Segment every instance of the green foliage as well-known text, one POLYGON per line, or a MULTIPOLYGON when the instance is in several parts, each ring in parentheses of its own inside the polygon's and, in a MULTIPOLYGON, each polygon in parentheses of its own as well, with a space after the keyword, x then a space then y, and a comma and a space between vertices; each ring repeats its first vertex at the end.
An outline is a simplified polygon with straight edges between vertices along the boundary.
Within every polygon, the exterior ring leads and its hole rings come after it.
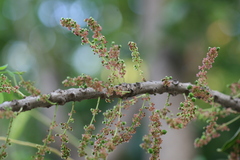
POLYGON ((226 142, 222 148, 217 151, 221 152, 225 152, 229 154, 232 150, 234 150, 233 146, 234 147, 239 148, 239 147, 235 145, 239 145, 239 141, 238 143, 240 136, 240 127, 236 132, 234 136, 228 141, 226 142))
POLYGON ((7 63, 6 65, 0 66, 0 71, 2 71, 6 69, 8 65, 7 63))

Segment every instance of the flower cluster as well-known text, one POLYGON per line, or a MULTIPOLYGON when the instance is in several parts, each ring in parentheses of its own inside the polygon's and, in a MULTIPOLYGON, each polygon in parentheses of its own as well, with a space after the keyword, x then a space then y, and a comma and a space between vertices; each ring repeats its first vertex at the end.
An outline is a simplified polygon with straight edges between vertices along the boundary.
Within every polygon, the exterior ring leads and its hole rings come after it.
POLYGON ((208 124, 209 123, 205 128, 204 127, 205 131, 201 137, 202 138, 197 138, 194 143, 195 147, 202 147, 204 145, 208 144, 211 140, 211 139, 219 137, 221 135, 218 132, 218 130, 223 131, 229 131, 229 129, 226 124, 218 125, 216 122, 218 118, 219 117, 215 117, 211 120, 208 120, 208 124))
POLYGON ((108 79, 110 83, 112 83, 121 78, 123 78, 126 73, 125 65, 124 60, 120 59, 120 50, 121 46, 119 45, 115 45, 114 41, 113 43, 112 41, 112 46, 108 49, 106 46, 107 41, 105 37, 101 34, 102 28, 92 17, 89 18, 85 19, 85 21, 93 33, 92 37, 93 39, 94 40, 90 40, 88 37, 89 31, 90 30, 81 28, 74 20, 67 18, 62 18, 60 22, 62 26, 66 27, 73 32, 76 36, 80 36, 82 40, 82 44, 89 44, 95 54, 99 55, 100 58, 102 58, 102 65, 107 69, 111 71, 111 74, 108 79))
POLYGON ((102 91, 105 86, 106 88, 106 84, 102 81, 100 81, 96 78, 94 79, 88 75, 82 74, 77 77, 71 78, 72 77, 67 77, 67 79, 66 79, 62 82, 65 87, 74 86, 78 86, 82 88, 85 88, 90 87, 96 90, 97 91, 102 91))
POLYGON ((196 86, 193 86, 192 89, 192 93, 194 93, 194 96, 200 98, 206 102, 209 103, 213 102, 212 101, 212 97, 208 91, 207 75, 207 70, 211 69, 216 57, 218 56, 218 52, 220 48, 218 47, 214 47, 212 48, 210 47, 206 58, 203 58, 202 62, 202 66, 199 66, 199 70, 200 70, 196 75, 198 78, 195 83, 196 83, 196 86))
POLYGON ((55 143, 55 136, 51 134, 52 129, 57 126, 52 125, 48 131, 49 133, 46 138, 45 138, 41 141, 45 144, 41 145, 37 145, 36 148, 39 150, 36 153, 36 155, 32 157, 33 159, 38 160, 43 160, 45 156, 46 153, 50 153, 51 152, 49 146, 49 144, 53 143, 54 141, 55 143))
MULTIPOLYGON (((9 138, 10 134, 12 128, 13 120, 16 114, 14 114, 10 119, 9 124, 8 131, 6 135, 6 139, 4 143, 0 146, 0 159, 5 159, 7 156, 7 151, 6 153, 7 146, 11 145, 11 142, 9 138)), ((9 110, 10 112, 7 111, 7 113, 11 113, 10 114, 12 113, 11 110, 9 110)), ((1 110, 0 113, 2 112, 1 110)), ((1 118, 1 114, 0 116, 1 118)))
POLYGON ((150 102, 150 99, 148 98, 149 103, 149 107, 145 107, 151 112, 151 116, 149 118, 150 122, 149 127, 149 133, 143 137, 143 143, 139 145, 144 149, 151 155, 149 159, 152 160, 156 160, 160 159, 160 153, 161 145, 162 141, 161 136, 166 134, 168 132, 165 130, 163 130, 160 128, 162 125, 160 121, 161 117, 161 115, 160 111, 155 109, 154 105, 155 105, 154 103, 150 102))
POLYGON ((34 88, 33 82, 27 81, 21 81, 20 84, 22 87, 26 89, 27 92, 28 90, 28 94, 29 93, 33 96, 37 96, 41 94, 40 90, 35 87, 34 88))
POLYGON ((205 130, 202 135, 201 138, 197 138, 194 143, 195 147, 202 147, 202 146, 207 144, 214 138, 216 138, 220 136, 220 133, 217 131, 221 131, 221 132, 225 131, 229 131, 228 125, 235 121, 231 120, 231 121, 221 124, 218 124, 217 121, 220 117, 223 118, 231 114, 235 113, 237 113, 229 108, 227 109, 222 109, 216 106, 208 109, 201 109, 201 107, 198 111, 198 119, 206 121, 209 124, 205 127, 204 128, 205 130))
POLYGON ((216 57, 218 56, 218 52, 220 48, 218 47, 212 47, 214 48, 209 48, 209 52, 207 53, 207 57, 202 60, 202 66, 199 66, 199 70, 200 70, 196 75, 198 78, 199 76, 198 80, 198 84, 200 84, 202 86, 207 86, 207 78, 206 73, 207 75, 207 70, 211 69, 216 57))
POLYGON ((48 135, 42 140, 43 144, 44 145, 38 145, 35 147, 39 150, 36 153, 36 155, 32 157, 33 159, 38 160, 43 160, 45 156, 46 153, 51 153, 51 149, 49 147, 50 144, 55 142, 55 137, 52 133, 53 129, 59 125, 56 122, 56 112, 58 108, 57 106, 55 109, 55 110, 53 118, 51 123, 50 124, 48 131, 48 135))
POLYGON ((59 137, 61 141, 61 156, 63 159, 67 159, 69 158, 71 149, 66 145, 69 143, 69 138, 67 134, 65 133, 68 131, 73 131, 73 129, 70 125, 70 123, 74 123, 74 120, 72 116, 75 112, 74 108, 74 104, 73 102, 71 111, 68 115, 69 117, 66 123, 60 123, 61 127, 61 128, 63 131, 62 133, 54 135, 59 137))
MULTIPOLYGON (((192 121, 195 117, 195 115, 197 108, 194 103, 196 100, 196 98, 192 92, 190 92, 187 97, 184 93, 184 95, 185 101, 180 103, 180 107, 178 109, 181 111, 175 115, 177 116, 175 118, 174 116, 175 114, 171 112, 171 110, 167 107, 172 105, 173 104, 169 101, 171 93, 170 95, 169 93, 164 107, 158 111, 160 118, 166 120, 167 124, 172 128, 177 129, 181 129, 186 127, 188 123, 192 121)), ((173 78, 171 76, 169 77, 166 76, 164 79, 162 79, 164 86, 167 87, 169 86, 171 82, 169 80, 173 78)), ((190 91, 193 87, 194 86, 190 85, 186 88, 190 91)))
POLYGON ((13 92, 17 92, 19 88, 19 86, 12 86, 11 82, 12 81, 8 79, 8 77, 2 74, 0 76, 0 93, 3 92, 9 93, 13 91, 13 92))
POLYGON ((82 135, 82 139, 80 142, 79 148, 78 152, 80 157, 85 156, 86 159, 100 159, 98 158, 106 159, 109 153, 113 151, 119 144, 129 142, 129 141, 132 137, 132 135, 136 133, 136 127, 140 127, 140 121, 145 115, 144 111, 143 113, 144 106, 143 106, 139 109, 139 113, 133 115, 132 122, 132 123, 129 127, 125 121, 122 121, 122 119, 125 115, 122 112, 123 109, 128 109, 130 104, 131 105, 132 105, 136 103, 139 97, 137 99, 135 96, 135 98, 118 103, 117 105, 103 113, 104 117, 104 121, 102 123, 105 125, 98 134, 95 135, 91 132, 96 129, 95 128, 93 124, 88 125, 90 126, 85 126, 85 134, 82 135), (93 146, 93 150, 92 155, 87 155, 86 151, 85 150, 88 145, 93 146))
POLYGON ((228 86, 231 90, 232 94, 232 96, 236 96, 239 97, 240 89, 240 81, 233 83, 232 84, 228 86))
POLYGON ((195 118, 195 113, 197 109, 197 108, 194 104, 195 99, 188 96, 185 100, 185 101, 180 103, 180 105, 179 109, 181 112, 177 114, 177 117, 175 118, 166 117, 166 120, 168 124, 171 128, 178 129, 185 128, 190 121, 195 118))
POLYGON ((197 116, 205 117, 205 119, 209 119, 207 121, 208 125, 204 128, 206 130, 205 131, 201 137, 202 138, 197 138, 195 141, 195 145, 196 147, 200 147, 209 143, 212 138, 215 138, 220 136, 221 135, 217 132, 218 130, 223 131, 227 131, 229 130, 226 124, 222 124, 222 125, 217 124, 218 115, 220 115, 223 117, 231 112, 227 110, 221 111, 218 106, 214 105, 212 95, 208 92, 207 75, 207 70, 211 69, 216 57, 218 56, 219 47, 212 47, 214 48, 209 48, 209 50, 207 54, 207 57, 203 59, 202 64, 202 66, 199 66, 199 70, 200 70, 197 74, 198 79, 195 83, 197 84, 191 88, 191 93, 189 93, 194 95, 192 96, 199 98, 212 105, 213 106, 209 109, 205 110, 201 109, 198 109, 197 114, 197 116))
POLYGON ((132 62, 137 63, 134 65, 134 69, 135 69, 140 72, 140 76, 141 76, 143 81, 147 81, 146 80, 144 77, 143 72, 140 68, 141 66, 142 61, 143 63, 143 59, 141 59, 140 54, 138 50, 137 44, 134 42, 129 42, 128 45, 129 45, 129 49, 132 53, 131 54, 132 58, 132 62))
POLYGON ((63 27, 67 27, 70 30, 72 30, 73 34, 77 35, 75 36, 80 36, 82 38, 82 42, 83 44, 88 43, 89 43, 89 40, 87 36, 88 36, 88 30, 86 29, 81 28, 79 24, 76 23, 76 22, 69 18, 62 18, 60 21, 60 22, 63 27))

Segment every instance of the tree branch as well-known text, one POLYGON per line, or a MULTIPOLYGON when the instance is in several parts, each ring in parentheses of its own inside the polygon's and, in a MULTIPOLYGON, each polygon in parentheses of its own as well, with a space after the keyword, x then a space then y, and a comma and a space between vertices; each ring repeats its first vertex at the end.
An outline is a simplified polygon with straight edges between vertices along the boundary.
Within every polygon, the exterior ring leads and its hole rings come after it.
MULTIPOLYGON (((33 97, 31 96, 19 100, 7 101, 1 104, 0 105, 0 110, 5 110, 8 106, 14 111, 27 111, 39 107, 48 108, 52 106, 50 102, 55 103, 59 105, 63 105, 68 102, 75 101, 81 101, 87 99, 95 99, 99 97, 102 98, 107 98, 107 88, 104 89, 100 92, 96 91, 92 88, 85 88, 87 89, 79 88, 72 88, 64 90, 59 89, 48 94, 50 103, 42 100, 41 100, 40 96, 33 97)), ((181 83, 175 80, 171 80, 169 86, 164 85, 164 82, 160 81, 152 81, 132 83, 124 83, 114 86, 122 91, 127 91, 129 92, 121 96, 115 93, 111 96, 109 98, 125 98, 132 97, 136 95, 148 93, 151 94, 156 94, 169 93, 174 96, 183 93, 188 94, 190 91, 187 89, 189 85, 195 86, 190 83, 181 83)), ((218 103, 224 107, 232 109, 240 113, 240 98, 234 98, 230 96, 217 91, 212 90, 208 90, 214 98, 214 102, 218 103)), ((200 98, 199 96, 195 98, 200 98)))

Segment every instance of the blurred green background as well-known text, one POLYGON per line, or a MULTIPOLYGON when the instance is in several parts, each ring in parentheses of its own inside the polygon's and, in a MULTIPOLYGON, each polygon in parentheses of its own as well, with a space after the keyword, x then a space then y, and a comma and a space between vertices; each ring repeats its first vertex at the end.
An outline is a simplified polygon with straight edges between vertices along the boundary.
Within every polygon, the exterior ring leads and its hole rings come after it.
MULTIPOLYGON (((122 45, 121 56, 126 61, 128 73, 126 77, 127 82, 141 81, 132 68, 130 52, 127 45, 128 41, 137 41, 142 58, 146 61, 143 65, 148 80, 159 80, 165 76, 161 76, 157 79, 152 78, 162 74, 153 71, 151 66, 156 66, 163 60, 171 67, 171 71, 163 67, 158 69, 183 82, 193 82, 199 66, 209 46, 222 47, 213 68, 208 75, 209 86, 213 89, 226 93, 231 93, 226 85, 239 80, 240 60, 240 1, 215 0, 209 1, 172 0, 164 1, 148 0, 41 0, 0 0, 0 65, 9 64, 10 70, 25 71, 24 80, 32 80, 43 93, 48 93, 59 88, 65 89, 61 83, 67 76, 73 77, 83 73, 105 80, 107 73, 101 65, 101 60, 92 54, 91 50, 87 45, 81 46, 81 40, 59 24, 60 17, 75 19, 83 27, 87 27, 83 20, 91 16, 95 18, 103 28, 102 32, 106 37, 108 42, 114 41, 122 45)), ((49 118, 53 116, 54 107, 47 109, 39 109, 35 111, 29 111, 20 115, 13 125, 14 132, 10 134, 12 138, 41 144, 48 128, 43 121, 49 119, 41 117, 41 114, 49 118)), ((232 132, 224 132, 222 137, 214 140, 207 146, 196 150, 191 159, 198 160, 219 160, 226 159, 226 154, 216 153, 216 148, 222 146, 226 140, 230 138, 238 128, 232 125, 232 132)), ((83 132, 82 127, 90 122, 91 114, 89 109, 97 104, 95 99, 76 103, 76 110, 73 136, 80 138, 83 132)), ((124 144, 124 147, 131 146, 124 151, 119 153, 116 159, 135 160, 145 159, 146 153, 138 147, 141 142, 141 129, 139 129, 140 134, 136 134, 130 144, 124 144)), ((35 153, 36 149, 13 144, 8 150, 9 160, 22 159, 27 159, 35 153)), ((57 122, 64 122, 68 118, 66 113, 70 111, 70 104, 59 108, 57 122)), ((0 135, 5 137, 7 125, 6 120, 0 120, 0 135)), ((192 125, 196 131, 195 137, 201 135, 203 124, 197 123, 192 125)), ((103 111, 110 107, 106 103, 100 102, 103 111)), ((46 155, 46 159, 61 159, 54 155, 46 155)), ((76 149, 70 145, 74 153, 76 149)), ((73 157, 77 156, 72 153, 73 157)))

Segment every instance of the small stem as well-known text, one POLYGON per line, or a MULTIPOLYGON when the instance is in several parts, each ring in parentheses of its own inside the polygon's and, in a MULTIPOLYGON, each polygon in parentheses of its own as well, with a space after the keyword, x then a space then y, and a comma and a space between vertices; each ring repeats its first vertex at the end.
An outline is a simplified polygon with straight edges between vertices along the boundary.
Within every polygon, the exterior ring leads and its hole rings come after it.
MULTIPOLYGON (((120 121, 121 117, 120 118, 121 113, 122 99, 119 99, 119 104, 118 117, 118 123, 120 121)), ((114 134, 115 137, 118 131, 118 127, 117 126, 114 134)))
MULTIPOLYGON (((70 115, 68 119, 67 124, 69 124, 71 119, 72 119, 72 115, 74 110, 75 102, 73 102, 72 105, 71 112, 70 110, 70 115)), ((68 129, 64 129, 63 134, 65 134, 67 130, 68 129)))
POLYGON ((164 106, 164 107, 169 106, 169 104, 170 94, 168 92, 168 94, 165 105, 164 106))
MULTIPOLYGON (((35 110, 33 111, 32 111, 30 115, 34 118, 41 122, 42 123, 47 126, 49 126, 49 123, 51 123, 51 119, 50 119, 46 116, 40 112, 36 110, 35 110)), ((69 138, 69 142, 74 146, 77 148, 78 148, 78 139, 72 134, 68 131, 66 131, 66 135, 67 134, 69 138)), ((60 132, 62 131, 60 127, 58 125, 57 127, 52 129, 56 132, 60 132)))
POLYGON ((238 95, 233 96, 233 98, 239 98, 240 97, 240 93, 236 94, 238 95))
POLYGON ((227 125, 226 126, 230 124, 239 119, 240 119, 240 115, 231 120, 223 124, 227 125))
MULTIPOLYGON (((11 116, 8 129, 7 133, 6 137, 7 136, 5 139, 5 144, 4 144, 1 146, 5 145, 6 146, 10 144, 11 143, 10 138, 9 138, 12 127, 13 121, 14 118, 12 117, 11 116)), ((6 147, 1 147, 2 149, 0 153, 0 156, 4 154, 6 147)))
MULTIPOLYGON (((25 146, 36 148, 38 147, 36 147, 37 145, 38 144, 34 143, 23 141, 13 139, 0 136, 0 140, 6 141, 8 138, 11 142, 12 143, 20 145, 25 146)), ((48 147, 46 148, 50 149, 50 151, 61 157, 61 152, 56 149, 51 147, 48 147)), ((68 158, 67 160, 74 160, 72 158, 68 158)), ((40 144, 39 146, 41 146, 40 144)))
MULTIPOLYGON (((98 97, 97 105, 96 106, 95 110, 98 111, 98 109, 100 101, 100 97, 98 97)), ((92 121, 95 121, 95 118, 96 114, 93 114, 93 116, 91 120, 90 125, 94 122, 92 121)))
POLYGON ((186 94, 184 92, 183 97, 184 95, 184 100, 187 100, 186 94))

